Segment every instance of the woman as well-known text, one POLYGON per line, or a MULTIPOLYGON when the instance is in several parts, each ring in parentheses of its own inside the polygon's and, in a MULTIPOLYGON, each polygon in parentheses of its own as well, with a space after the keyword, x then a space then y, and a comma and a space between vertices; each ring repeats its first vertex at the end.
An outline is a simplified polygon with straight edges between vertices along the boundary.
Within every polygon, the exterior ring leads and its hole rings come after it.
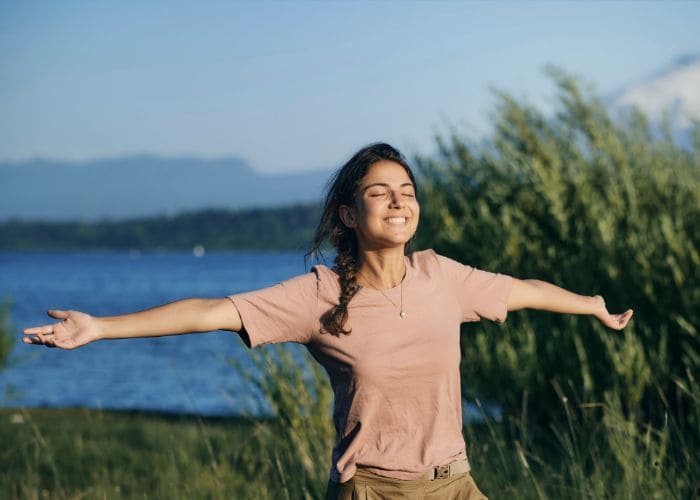
POLYGON ((523 280, 479 270, 427 251, 404 254, 415 233, 420 215, 415 179, 403 155, 387 144, 377 143, 359 150, 336 174, 329 189, 322 218, 313 241, 312 254, 316 254, 326 239, 337 249, 334 269, 318 264, 310 272, 262 290, 216 299, 188 299, 127 315, 98 318, 76 311, 48 311, 59 323, 25 329, 27 343, 72 349, 96 340, 155 336, 222 330, 238 331, 248 346, 287 341, 303 343, 328 372, 335 397, 333 417, 337 433, 327 498, 485 498, 471 479, 462 432, 459 335, 461 322, 488 319, 503 322, 508 312, 528 308, 564 313, 593 315, 605 325, 616 330, 624 328, 632 316, 631 310, 615 315, 609 313, 601 296, 581 296, 539 280, 523 280))

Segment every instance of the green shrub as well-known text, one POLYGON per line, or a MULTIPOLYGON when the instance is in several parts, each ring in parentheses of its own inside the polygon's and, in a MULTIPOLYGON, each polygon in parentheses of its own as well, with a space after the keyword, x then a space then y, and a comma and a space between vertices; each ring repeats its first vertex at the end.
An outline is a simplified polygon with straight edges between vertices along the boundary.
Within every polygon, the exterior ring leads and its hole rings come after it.
POLYGON ((472 144, 453 130, 447 138, 438 136, 439 158, 416 158, 422 180, 422 219, 418 243, 471 265, 520 277, 544 279, 586 295, 603 294, 611 311, 620 312, 630 306, 636 311, 633 320, 622 333, 606 330, 591 318, 532 312, 515 312, 502 327, 491 325, 465 325, 463 337, 463 385, 466 395, 497 402, 509 416, 527 413, 529 420, 546 425, 558 404, 555 382, 585 402, 603 402, 608 391, 615 390, 625 414, 640 413, 650 421, 659 422, 669 410, 676 418, 686 413, 675 380, 698 376, 700 364, 700 273, 700 141, 689 151, 679 148, 668 135, 654 138, 642 113, 630 112, 619 122, 613 121, 599 99, 568 76, 551 71, 559 91, 556 112, 550 117, 531 105, 499 93, 493 134, 487 143, 472 144))

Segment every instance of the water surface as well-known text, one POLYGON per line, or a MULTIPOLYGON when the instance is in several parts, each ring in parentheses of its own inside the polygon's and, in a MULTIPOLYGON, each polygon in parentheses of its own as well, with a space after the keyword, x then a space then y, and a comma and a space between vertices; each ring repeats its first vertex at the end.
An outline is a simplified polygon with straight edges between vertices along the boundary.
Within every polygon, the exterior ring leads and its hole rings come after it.
POLYGON ((109 252, 0 252, 0 296, 11 299, 11 318, 17 339, 13 355, 17 363, 0 374, 0 403, 4 392, 13 387, 12 393, 5 396, 2 406, 47 407, 65 407, 78 406, 109 409, 136 409, 222 415, 247 413, 256 408, 258 395, 224 359, 234 358, 246 364, 248 351, 236 333, 223 332, 155 338, 97 342, 73 351, 65 351, 21 344, 22 328, 52 321, 44 312, 49 309, 76 309, 100 316, 118 314, 144 309, 185 297, 219 297, 268 286, 305 271, 302 252, 269 253, 253 252, 207 253, 199 259, 190 252, 149 253, 109 252))

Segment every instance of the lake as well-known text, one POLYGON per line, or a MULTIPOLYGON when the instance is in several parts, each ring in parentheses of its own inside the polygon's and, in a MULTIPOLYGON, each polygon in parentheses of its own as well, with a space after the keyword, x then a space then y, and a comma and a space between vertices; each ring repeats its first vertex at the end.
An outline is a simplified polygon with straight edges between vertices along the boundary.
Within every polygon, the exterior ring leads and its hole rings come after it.
POLYGON ((182 298, 193 297, 219 297, 272 285, 282 280, 305 272, 303 252, 239 252, 205 253, 198 258, 191 252, 125 252, 0 252, 0 297, 11 300, 11 322, 18 341, 11 357, 16 363, 0 373, 0 403, 6 407, 83 407, 109 409, 133 409, 218 415, 249 414, 259 407, 258 395, 225 360, 230 357, 244 364, 249 360, 248 350, 235 333, 224 332, 141 339, 97 342, 73 351, 67 351, 23 344, 20 337, 23 328, 54 321, 46 316, 47 309, 75 309, 99 316, 114 315, 148 308, 182 298))

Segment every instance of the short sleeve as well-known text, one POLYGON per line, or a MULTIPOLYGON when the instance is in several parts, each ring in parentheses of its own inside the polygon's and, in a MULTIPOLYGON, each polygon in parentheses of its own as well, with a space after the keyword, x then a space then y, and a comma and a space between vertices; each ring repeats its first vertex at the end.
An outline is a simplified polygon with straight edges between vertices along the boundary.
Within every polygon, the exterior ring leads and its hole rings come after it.
POLYGON ((462 322, 478 321, 482 319, 487 319, 501 323, 505 321, 508 312, 507 305, 512 286, 512 277, 507 275, 485 271, 463 264, 443 256, 438 255, 438 260, 446 275, 455 285, 458 299, 462 312, 462 322))
POLYGON ((313 271, 270 287, 250 292, 232 295, 228 297, 235 305, 241 317, 243 326, 241 336, 250 348, 264 344, 286 342, 306 343, 310 341, 318 321, 317 307, 318 295, 317 274, 313 271))

